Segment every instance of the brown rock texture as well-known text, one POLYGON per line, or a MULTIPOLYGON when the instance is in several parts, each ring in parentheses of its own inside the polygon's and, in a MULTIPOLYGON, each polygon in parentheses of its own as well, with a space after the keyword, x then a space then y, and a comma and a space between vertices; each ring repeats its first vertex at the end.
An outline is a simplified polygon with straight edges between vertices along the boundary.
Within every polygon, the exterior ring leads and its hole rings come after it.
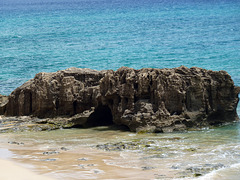
POLYGON ((0 114, 4 114, 4 113, 6 110, 6 106, 8 102, 8 97, 0 94, 0 114))
POLYGON ((156 69, 148 68, 137 70, 131 68, 123 67, 115 71, 111 70, 99 71, 88 69, 71 68, 53 73, 39 73, 32 79, 13 91, 2 109, 1 114, 8 116, 15 116, 30 115, 41 118, 58 117, 74 117, 73 122, 78 125, 89 126, 108 125, 112 123, 120 125, 125 125, 129 127, 131 131, 164 132, 169 132, 183 130, 193 127, 202 127, 234 121, 238 119, 236 111, 238 101, 239 87, 235 86, 230 76, 224 71, 215 71, 207 70, 195 67, 189 68, 183 66, 171 69, 156 69))

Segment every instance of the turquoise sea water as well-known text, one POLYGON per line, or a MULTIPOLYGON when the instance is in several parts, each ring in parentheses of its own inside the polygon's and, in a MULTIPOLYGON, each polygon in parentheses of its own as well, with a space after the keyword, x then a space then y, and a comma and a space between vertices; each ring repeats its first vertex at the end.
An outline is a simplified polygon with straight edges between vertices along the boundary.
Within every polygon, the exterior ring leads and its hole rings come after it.
POLYGON ((236 84, 240 86, 240 1, 234 0, 112 0, 0 0, 0 94, 8 95, 16 88, 39 72, 50 72, 72 67, 91 68, 99 70, 106 69, 117 69, 122 66, 132 67, 138 69, 146 67, 163 68, 184 65, 188 67, 196 66, 214 70, 226 70, 232 77, 236 84))

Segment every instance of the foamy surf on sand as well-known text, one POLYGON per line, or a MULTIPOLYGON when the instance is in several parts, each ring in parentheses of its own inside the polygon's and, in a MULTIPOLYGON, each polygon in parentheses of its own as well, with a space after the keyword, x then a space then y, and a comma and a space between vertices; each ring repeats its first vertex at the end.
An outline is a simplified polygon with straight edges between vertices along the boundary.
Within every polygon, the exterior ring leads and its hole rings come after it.
POLYGON ((236 163, 238 164, 234 164, 229 167, 220 169, 212 172, 198 179, 201 180, 231 180, 229 179, 234 180, 239 180, 240 176, 240 163, 236 163))

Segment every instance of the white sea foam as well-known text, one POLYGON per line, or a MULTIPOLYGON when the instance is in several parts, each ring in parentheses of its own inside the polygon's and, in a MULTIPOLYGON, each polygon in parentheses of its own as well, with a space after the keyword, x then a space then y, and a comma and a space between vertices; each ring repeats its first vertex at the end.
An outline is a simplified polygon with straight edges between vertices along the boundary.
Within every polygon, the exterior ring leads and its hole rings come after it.
POLYGON ((10 157, 14 154, 13 153, 7 149, 0 148, 0 158, 5 159, 9 158, 10 157))
POLYGON ((236 163, 238 164, 234 164, 229 167, 225 168, 223 168, 213 171, 210 173, 200 177, 196 178, 189 177, 187 178, 177 178, 173 180, 239 180, 240 178, 240 163, 236 163))
POLYGON ((240 163, 236 163, 238 164, 234 164, 229 167, 220 169, 218 170, 216 170, 202 177, 196 179, 201 180, 239 180, 240 178, 240 163))

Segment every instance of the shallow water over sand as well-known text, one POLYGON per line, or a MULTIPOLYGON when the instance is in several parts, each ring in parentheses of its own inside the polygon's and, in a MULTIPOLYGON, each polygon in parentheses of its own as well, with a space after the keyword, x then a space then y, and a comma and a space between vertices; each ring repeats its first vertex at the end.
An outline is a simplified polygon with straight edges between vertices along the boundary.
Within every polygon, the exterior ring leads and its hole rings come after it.
POLYGON ((65 129, 52 131, 30 132, 4 133, 0 134, 0 156, 16 161, 37 172, 57 179, 118 179, 122 178, 129 179, 162 179, 185 178, 190 179, 198 177, 205 179, 226 179, 231 176, 232 179, 239 177, 240 149, 240 123, 233 124, 213 129, 207 129, 182 133, 154 134, 137 134, 111 127, 101 127, 86 129, 65 129), (108 152, 106 147, 109 147, 108 152))

